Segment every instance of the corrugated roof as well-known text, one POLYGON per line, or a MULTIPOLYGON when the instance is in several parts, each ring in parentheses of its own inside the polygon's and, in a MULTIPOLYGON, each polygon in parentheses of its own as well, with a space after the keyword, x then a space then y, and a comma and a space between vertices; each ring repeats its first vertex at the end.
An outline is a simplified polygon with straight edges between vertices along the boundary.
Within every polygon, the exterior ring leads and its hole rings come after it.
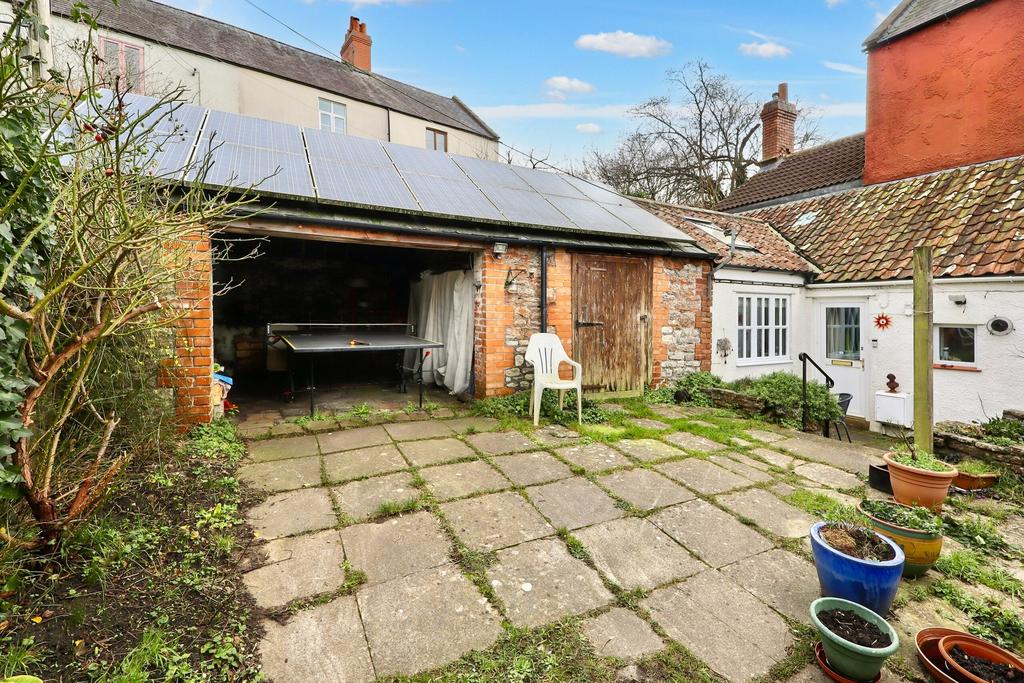
POLYGON ((862 181, 864 162, 864 133, 859 133, 804 150, 783 158, 777 165, 754 175, 715 207, 721 211, 740 210, 773 201, 781 201, 806 193, 849 184, 858 184, 862 181))
POLYGON ((869 50, 897 37, 923 27, 933 22, 947 17, 972 5, 979 4, 986 0, 902 0, 864 42, 865 48, 869 50))
POLYGON ((745 214, 769 222, 823 270, 819 282, 846 282, 900 279, 912 277, 912 250, 917 243, 935 246, 935 275, 946 277, 991 276, 1024 274, 1024 155, 1008 159, 952 169, 930 174, 758 209, 745 214))
MULTIPOLYGON (((313 53, 231 25, 150 0, 122 0, 116 5, 108 0, 81 0, 102 27, 265 73, 346 97, 387 108, 429 121, 464 130, 496 141, 498 135, 458 99, 446 97, 379 75, 367 73, 341 60, 313 53)), ((69 16, 75 0, 52 0, 51 10, 58 15, 69 16)))
POLYGON ((729 253, 729 245, 700 229, 701 223, 710 223, 724 231, 727 239, 732 230, 736 230, 737 238, 750 245, 755 249, 735 249, 730 264, 742 268, 761 269, 808 273, 818 272, 815 266, 801 256, 791 244, 765 221, 748 216, 724 213, 636 198, 635 202, 668 223, 683 231, 703 248, 723 258, 729 253))

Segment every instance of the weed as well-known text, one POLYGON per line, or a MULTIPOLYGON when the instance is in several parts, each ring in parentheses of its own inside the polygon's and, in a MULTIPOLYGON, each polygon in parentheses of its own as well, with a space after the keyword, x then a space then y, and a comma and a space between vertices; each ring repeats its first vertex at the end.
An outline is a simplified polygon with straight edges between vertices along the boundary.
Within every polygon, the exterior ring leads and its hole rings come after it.
POLYGON ((990 562, 979 552, 968 550, 959 550, 939 558, 935 565, 936 569, 948 576, 973 584, 980 584, 1017 598, 1024 598, 1024 584, 1000 567, 992 567, 990 562))
POLYGON ((372 519, 381 519, 400 515, 418 510, 422 507, 422 500, 418 497, 399 501, 386 501, 381 503, 372 514, 372 519))
POLYGON ((988 639, 1012 650, 1020 648, 1024 643, 1024 619, 1018 611, 1001 607, 999 605, 970 596, 949 580, 939 580, 930 585, 932 592, 969 616, 973 620, 969 630, 979 636, 988 639))
POLYGON ((859 523, 864 521, 863 517, 854 507, 845 505, 825 494, 799 489, 783 497, 785 501, 807 512, 813 516, 832 522, 850 522, 859 523))
POLYGON ((349 411, 349 415, 361 419, 368 419, 373 413, 373 409, 365 402, 355 406, 349 411))
POLYGON ((223 530, 242 523, 242 521, 238 515, 237 505, 232 504, 218 503, 207 509, 199 510, 196 514, 196 528, 200 529, 223 530))
POLYGON ((294 423, 301 426, 307 425, 313 422, 321 422, 332 421, 335 416, 331 413, 322 411, 317 408, 312 415, 306 414, 299 417, 294 420, 294 423))
POLYGON ((629 591, 619 590, 616 595, 616 602, 621 606, 628 609, 634 610, 639 606, 640 602, 649 596, 649 592, 641 588, 637 588, 629 591))
POLYGON ((1022 550, 1008 543, 998 532, 993 522, 976 515, 970 515, 958 518, 950 515, 944 516, 945 534, 957 540, 971 548, 987 554, 996 554, 1011 558, 1022 557, 1022 550))
POLYGON ((0 639, 0 677, 9 677, 17 675, 28 675, 35 665, 40 662, 41 658, 35 648, 35 642, 33 638, 29 637, 16 642, 11 642, 11 639, 0 639))
POLYGON ((181 447, 182 453, 187 456, 196 457, 208 460, 212 460, 222 456, 226 458, 230 464, 236 463, 245 455, 245 445, 238 437, 234 425, 228 420, 221 418, 210 423, 197 425, 189 432, 188 437, 181 447))
POLYGON ((588 562, 591 561, 589 553, 587 549, 579 539, 572 535, 570 531, 564 527, 560 527, 557 531, 559 536, 565 543, 571 556, 577 559, 588 562))

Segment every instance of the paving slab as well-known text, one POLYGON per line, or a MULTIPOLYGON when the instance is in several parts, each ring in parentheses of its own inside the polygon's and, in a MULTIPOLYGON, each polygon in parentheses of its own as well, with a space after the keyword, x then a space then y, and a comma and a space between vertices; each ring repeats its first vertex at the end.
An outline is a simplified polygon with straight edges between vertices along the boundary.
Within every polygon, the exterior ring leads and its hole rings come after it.
POLYGON ((773 478, 760 469, 739 461, 737 458, 732 457, 734 454, 730 452, 725 454, 709 456, 708 460, 737 474, 753 482, 762 482, 769 481, 773 478))
POLYGON ((811 434, 796 433, 796 435, 773 444, 775 448, 780 448, 807 460, 826 463, 853 473, 866 472, 870 464, 882 462, 881 457, 883 451, 870 447, 847 443, 811 434))
POLYGON ((369 426, 342 430, 316 436, 322 453, 329 453, 347 450, 351 450, 391 443, 391 439, 382 426, 369 426))
POLYGON ((597 442, 583 445, 563 447, 555 451, 562 458, 590 472, 596 472, 631 465, 631 461, 617 451, 602 443, 597 442))
POLYGON ((863 482, 853 475, 843 470, 821 463, 805 463, 794 468, 795 473, 805 478, 827 487, 839 489, 849 489, 861 486, 863 482))
POLYGON ((435 466, 420 470, 420 474, 438 500, 447 500, 485 491, 493 491, 509 488, 510 484, 503 476, 486 462, 477 460, 473 461, 435 466))
POLYGON ((540 539, 502 550, 497 553, 497 562, 488 571, 495 592, 505 605, 511 622, 518 627, 532 627, 555 621, 567 616, 583 613, 609 603, 614 597, 604 586, 596 572, 581 561, 571 556, 563 543, 555 539, 540 539))
POLYGON ((301 425, 290 422, 283 422, 272 426, 269 433, 273 437, 282 437, 298 435, 306 432, 301 425))
MULTIPOLYGON (((752 468, 765 472, 770 472, 771 466, 744 453, 730 451, 723 454, 730 458, 752 468)), ((714 460, 713 456, 711 459, 714 460)))
POLYGON ((659 416, 671 419, 679 419, 687 417, 690 414, 685 410, 678 406, 662 404, 658 404, 649 406, 650 410, 659 416))
POLYGON ((379 583, 447 563, 450 555, 450 542, 444 533, 437 517, 426 511, 386 519, 375 523, 359 524, 347 527, 341 531, 342 540, 346 558, 354 568, 365 572, 368 584, 379 583))
POLYGON ((706 565, 696 559, 648 520, 632 517, 607 522, 582 529, 575 534, 590 553, 595 565, 612 581, 627 590, 642 588, 648 590, 677 579, 684 578, 706 569, 706 565))
POLYGON ((719 429, 718 425, 703 420, 697 419, 690 419, 689 424, 701 427, 708 429, 719 429))
POLYGON ((698 435, 688 432, 682 431, 664 435, 663 439, 688 451, 705 452, 713 452, 726 449, 726 445, 714 441, 698 435))
POLYGON ((732 516, 703 500, 693 500, 663 510, 648 518, 655 525, 713 567, 721 567, 770 549, 774 546, 769 540, 732 516))
POLYGON ((490 647, 501 633, 500 617, 454 564, 447 564, 386 582, 365 587, 358 592, 356 597, 377 676, 407 675, 441 666, 457 659, 469 651, 490 647))
POLYGON ((696 495, 654 471, 641 468, 636 469, 616 472, 600 477, 598 481, 616 496, 628 502, 638 509, 650 510, 694 499, 696 495))
POLYGON ((766 443, 774 443, 786 439, 789 435, 773 431, 758 429, 750 429, 745 431, 747 435, 756 440, 766 443))
POLYGON ((261 462, 315 455, 320 454, 315 436, 300 436, 287 438, 271 439, 251 443, 248 448, 250 457, 253 462, 261 462))
POLYGON ((496 455, 533 450, 537 449, 537 445, 523 434, 517 431, 507 431, 476 434, 469 435, 465 438, 474 448, 488 455, 496 455))
POLYGON ((418 498, 422 494, 413 484, 412 474, 405 472, 398 472, 392 474, 354 481, 335 487, 331 489, 340 510, 354 520, 359 521, 375 514, 383 503, 401 503, 418 498))
POLYGON ((269 619, 263 621, 265 635, 259 646, 263 673, 274 681, 330 681, 338 683, 361 683, 374 680, 375 677, 355 598, 349 595, 298 613, 283 624, 269 619))
POLYGON ((580 434, 562 425, 557 424, 553 424, 534 431, 531 435, 532 439, 538 443, 546 447, 558 447, 579 441, 582 438, 580 434))
POLYGON ((754 482, 708 461, 697 458, 689 458, 681 461, 674 461, 657 465, 656 469, 667 476, 702 494, 711 495, 750 485, 754 482))
POLYGON ((738 514, 753 520, 761 527, 779 536, 794 538, 806 537, 811 525, 817 520, 796 507, 784 502, 764 489, 751 489, 745 491, 718 497, 718 502, 738 514))
POLYGON ((445 422, 436 420, 422 420, 409 422, 388 424, 383 427, 394 441, 409 441, 451 436, 454 432, 445 422))
POLYGON ((383 445, 333 453, 323 456, 324 467, 327 479, 331 482, 341 482, 394 471, 404 469, 408 466, 395 446, 391 444, 383 445))
POLYGON ((572 473, 569 467, 546 452, 531 452, 519 454, 495 457, 494 462, 511 481, 520 486, 528 486, 570 477, 572 473))
POLYGON ((644 429, 660 431, 665 431, 673 429, 670 425, 660 421, 648 418, 639 418, 630 421, 631 424, 644 429))
POLYGON ((709 569, 678 584, 655 591, 641 604, 670 637, 688 649, 715 671, 731 681, 746 681, 767 674, 770 668, 786 657, 786 651, 794 639, 786 622, 778 615, 716 570, 709 569))
POLYGON ((741 448, 749 448, 753 446, 751 442, 738 437, 732 437, 728 440, 734 445, 741 448))
MULTIPOLYGON (((817 664, 810 664, 787 681, 787 683, 830 683, 831 679, 827 677, 817 664)), ((888 670, 883 668, 878 683, 904 683, 904 679, 888 670)), ((910 663, 910 666, 920 670, 920 679, 925 680, 923 669, 919 669, 920 666, 915 655, 910 663)))
POLYGON ((750 451, 755 455, 759 457, 765 461, 782 469, 788 469, 794 462, 794 457, 766 448, 757 448, 750 451))
MULTIPOLYGON (((806 487, 806 491, 826 496, 840 503, 849 507, 856 508, 861 501, 860 498, 841 493, 833 489, 828 488, 806 487)), ((880 499, 887 500, 891 500, 891 496, 879 492, 875 492, 880 494, 880 499)), ((950 540, 950 539, 946 538, 943 545, 944 549, 950 540)), ((869 488, 868 491, 876 491, 869 488)), ((777 495, 788 495, 786 494, 781 494, 777 493, 777 495)))
POLYGON ((600 615, 587 620, 582 624, 582 629, 598 657, 613 657, 627 661, 635 660, 664 648, 664 644, 647 623, 631 611, 620 607, 616 607, 600 615))
POLYGON ((813 564, 785 550, 773 549, 722 568, 721 572, 772 608, 793 619, 810 623, 809 605, 820 596, 817 574, 813 564))
POLYGON ((622 440, 615 442, 614 446, 627 455, 639 460, 649 462, 687 455, 684 451, 656 439, 640 439, 636 440, 622 440))
POLYGON ((477 432, 482 432, 493 431, 499 427, 499 421, 493 418, 487 417, 482 417, 470 416, 448 420, 444 423, 456 433, 465 433, 470 431, 477 432))
POLYGON ((477 550, 495 550, 552 534, 556 532, 533 507, 516 492, 503 492, 441 504, 441 510, 454 529, 456 535, 471 548, 477 550))
POLYGON ((252 525, 258 536, 268 539, 272 539, 335 526, 337 522, 330 497, 324 488, 308 488, 273 495, 247 512, 246 519, 252 525))
POLYGON ((345 577, 342 567, 344 557, 340 535, 334 529, 301 536, 283 538, 270 541, 260 549, 267 555, 267 561, 260 567, 244 574, 242 579, 258 606, 265 609, 282 607, 292 600, 309 597, 336 589, 344 583, 345 577))
POLYGON ((616 506, 614 500, 593 483, 581 477, 575 477, 544 485, 527 488, 527 494, 537 507, 551 522, 556 528, 564 527, 571 530, 624 516, 624 511, 616 506))
POLYGON ((321 482, 321 461, 319 456, 306 456, 308 457, 248 464, 239 468, 239 479, 253 487, 268 492, 277 492, 309 487, 319 486, 321 482))
POLYGON ((415 466, 422 467, 476 456, 475 452, 461 440, 454 438, 441 438, 419 441, 410 441, 398 443, 398 448, 408 461, 415 466))

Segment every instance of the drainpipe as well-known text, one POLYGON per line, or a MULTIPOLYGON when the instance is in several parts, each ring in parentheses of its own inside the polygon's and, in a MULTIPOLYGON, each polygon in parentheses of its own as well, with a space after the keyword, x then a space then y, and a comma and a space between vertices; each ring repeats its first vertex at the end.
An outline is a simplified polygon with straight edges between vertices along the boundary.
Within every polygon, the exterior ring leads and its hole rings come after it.
POLYGON ((540 247, 540 330, 542 333, 547 331, 548 326, 547 321, 548 314, 547 309, 547 245, 542 243, 540 247))

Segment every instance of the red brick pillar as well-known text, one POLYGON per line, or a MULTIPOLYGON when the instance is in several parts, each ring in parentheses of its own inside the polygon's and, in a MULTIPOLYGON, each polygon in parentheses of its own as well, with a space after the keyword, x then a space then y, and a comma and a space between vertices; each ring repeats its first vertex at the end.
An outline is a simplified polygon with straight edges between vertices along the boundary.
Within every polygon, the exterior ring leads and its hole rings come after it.
POLYGON ((169 361, 165 383, 174 389, 175 413, 179 427, 184 430, 195 424, 211 422, 212 416, 211 393, 213 368, 212 261, 210 240, 206 231, 200 231, 186 239, 187 276, 177 283, 177 293, 180 303, 187 309, 175 325, 175 357, 169 361))

